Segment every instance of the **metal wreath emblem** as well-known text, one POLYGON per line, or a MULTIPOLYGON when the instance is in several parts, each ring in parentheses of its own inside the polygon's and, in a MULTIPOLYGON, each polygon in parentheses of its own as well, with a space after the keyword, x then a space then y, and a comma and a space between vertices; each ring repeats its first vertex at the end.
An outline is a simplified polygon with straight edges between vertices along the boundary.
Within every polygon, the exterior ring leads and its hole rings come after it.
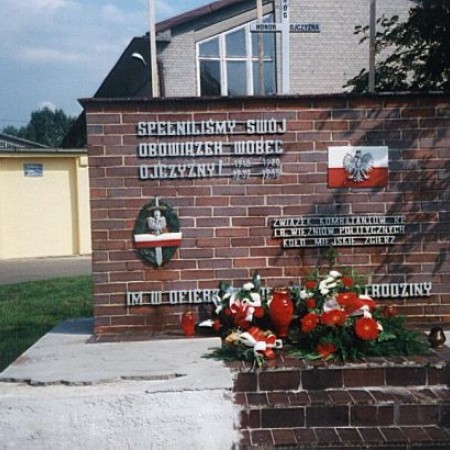
POLYGON ((145 205, 141 210, 136 220, 133 233, 134 237, 134 244, 141 257, 155 267, 160 267, 171 259, 174 255, 181 242, 182 236, 180 229, 178 217, 170 205, 160 201, 159 198, 155 198, 153 201, 145 205))

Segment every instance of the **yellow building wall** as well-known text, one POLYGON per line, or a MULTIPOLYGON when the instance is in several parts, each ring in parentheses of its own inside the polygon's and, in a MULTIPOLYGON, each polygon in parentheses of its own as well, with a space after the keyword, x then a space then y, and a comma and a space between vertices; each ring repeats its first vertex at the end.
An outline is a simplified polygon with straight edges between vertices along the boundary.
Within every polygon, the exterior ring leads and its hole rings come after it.
POLYGON ((69 256, 81 254, 91 253, 89 199, 87 159, 86 155, 62 154, 17 154, 0 155, 0 259, 8 259, 53 256, 69 256), (42 176, 25 176, 24 164, 42 164, 42 176))

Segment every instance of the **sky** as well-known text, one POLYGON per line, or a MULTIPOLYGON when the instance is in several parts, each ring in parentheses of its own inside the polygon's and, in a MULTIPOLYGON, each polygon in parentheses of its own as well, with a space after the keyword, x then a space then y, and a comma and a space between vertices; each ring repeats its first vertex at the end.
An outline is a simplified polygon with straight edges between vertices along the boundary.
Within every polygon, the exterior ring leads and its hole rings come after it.
MULTIPOLYGON (((92 97, 133 37, 144 35, 148 31, 149 15, 149 0, 0 0, 2 23, 0 30, 0 131, 9 125, 19 128, 28 123, 32 112, 45 107, 62 109, 67 115, 76 116, 83 110, 76 99, 92 97)), ((160 21, 212 2, 207 0, 156 0, 156 20, 160 21)))

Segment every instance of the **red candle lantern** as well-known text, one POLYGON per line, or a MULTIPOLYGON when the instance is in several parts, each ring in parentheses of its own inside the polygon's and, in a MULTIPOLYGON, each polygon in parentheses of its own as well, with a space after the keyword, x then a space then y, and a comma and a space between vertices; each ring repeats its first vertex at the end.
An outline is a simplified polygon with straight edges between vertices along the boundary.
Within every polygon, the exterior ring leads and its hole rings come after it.
POLYGON ((194 313, 191 311, 187 311, 182 314, 181 321, 181 325, 184 336, 188 337, 192 337, 195 333, 195 327, 196 321, 194 313))
POLYGON ((291 322, 294 310, 294 306, 290 296, 289 290, 286 288, 278 288, 274 290, 272 300, 270 304, 269 311, 270 317, 274 325, 277 336, 284 339, 288 337, 289 326, 291 322))

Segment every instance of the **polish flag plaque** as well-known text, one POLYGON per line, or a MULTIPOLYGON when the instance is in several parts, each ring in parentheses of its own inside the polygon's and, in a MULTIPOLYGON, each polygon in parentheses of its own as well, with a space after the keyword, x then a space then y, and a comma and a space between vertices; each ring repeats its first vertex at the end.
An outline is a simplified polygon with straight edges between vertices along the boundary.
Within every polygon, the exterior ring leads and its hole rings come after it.
POLYGON ((362 188, 385 187, 388 185, 388 146, 340 146, 338 147, 329 147, 328 152, 328 187, 333 188, 344 188, 349 187, 362 188))
POLYGON ((182 240, 182 236, 177 215, 170 205, 161 201, 157 196, 152 202, 145 205, 141 210, 137 218, 133 232, 134 238, 134 246, 140 254, 140 256, 155 267, 160 267, 171 259, 180 245, 182 240))

